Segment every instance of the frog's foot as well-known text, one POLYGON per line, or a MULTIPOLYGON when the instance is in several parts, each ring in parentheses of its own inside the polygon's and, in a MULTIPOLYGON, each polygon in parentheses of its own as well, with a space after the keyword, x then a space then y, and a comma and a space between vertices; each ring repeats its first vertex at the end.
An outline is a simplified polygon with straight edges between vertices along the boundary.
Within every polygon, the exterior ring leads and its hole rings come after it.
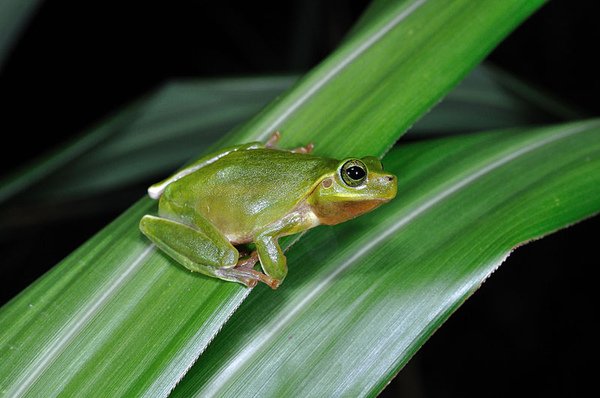
POLYGON ((248 257, 243 259, 239 259, 237 264, 236 264, 235 268, 238 268, 253 269, 255 265, 259 260, 257 251, 255 249, 248 257))
POLYGON ((248 287, 252 287, 256 286, 257 282, 260 281, 268 285, 273 289, 277 288, 281 282, 266 275, 261 272, 243 267, 236 267, 232 268, 220 268, 215 271, 220 278, 228 280, 234 280, 247 286, 248 287))
POLYGON ((306 154, 311 153, 314 148, 314 144, 312 143, 310 143, 306 145, 305 146, 292 149, 291 152, 296 153, 302 153, 306 154))
MULTIPOLYGON (((279 131, 275 131, 267 141, 265 145, 266 148, 275 148, 281 137, 281 133, 279 131)), ((302 153, 306 154, 311 153, 314 148, 314 144, 312 143, 307 144, 307 145, 290 150, 290 152, 295 153, 302 153)))
MULTIPOLYGON (((259 260, 258 253, 255 249, 247 258, 240 259, 234 269, 240 269, 251 270, 257 272, 259 280, 269 285, 272 289, 276 289, 280 285, 281 281, 270 277, 264 274, 254 270, 255 265, 259 260)), ((253 280, 254 284, 252 286, 256 285, 257 280, 253 280)))
POLYGON ((279 131, 275 131, 267 141, 265 145, 266 148, 274 148, 280 139, 281 138, 281 134, 279 131))

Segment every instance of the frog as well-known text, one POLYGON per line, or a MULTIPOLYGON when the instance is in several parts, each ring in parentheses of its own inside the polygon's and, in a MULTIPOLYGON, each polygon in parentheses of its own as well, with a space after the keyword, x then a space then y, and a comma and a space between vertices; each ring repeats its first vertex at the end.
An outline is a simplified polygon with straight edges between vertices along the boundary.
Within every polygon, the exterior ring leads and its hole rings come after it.
POLYGON ((279 242, 281 237, 300 233, 319 225, 335 225, 371 211, 394 198, 397 192, 397 177, 385 171, 379 157, 349 157, 341 160, 313 155, 313 143, 287 150, 276 146, 282 135, 277 130, 265 143, 253 142, 229 147, 202 157, 164 180, 149 187, 148 195, 158 202, 158 214, 145 214, 139 222, 140 231, 160 249, 188 270, 226 281, 239 283, 251 289, 261 282, 274 289, 278 288, 288 273, 287 261, 279 242), (258 261, 263 272, 255 269, 258 261))

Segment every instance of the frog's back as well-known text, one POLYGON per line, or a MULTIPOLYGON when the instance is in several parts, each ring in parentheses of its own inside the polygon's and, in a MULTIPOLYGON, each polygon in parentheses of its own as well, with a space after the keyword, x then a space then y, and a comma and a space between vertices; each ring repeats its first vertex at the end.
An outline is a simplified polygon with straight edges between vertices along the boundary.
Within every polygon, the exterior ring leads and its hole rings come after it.
POLYGON ((280 219, 287 214, 308 195, 324 175, 337 167, 338 160, 317 157, 311 155, 264 148, 233 152, 169 185, 161 199, 187 207, 193 206, 195 210, 213 223, 220 231, 229 236, 253 236, 264 227, 280 219))

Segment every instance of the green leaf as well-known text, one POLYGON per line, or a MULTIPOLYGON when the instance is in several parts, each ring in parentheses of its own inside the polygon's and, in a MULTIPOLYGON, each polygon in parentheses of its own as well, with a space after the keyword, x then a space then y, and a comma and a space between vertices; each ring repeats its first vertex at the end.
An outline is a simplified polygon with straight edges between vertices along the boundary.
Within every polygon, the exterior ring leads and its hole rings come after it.
POLYGON ((73 200, 88 195, 95 195, 110 188, 115 189, 137 180, 143 179, 175 168, 212 144, 227 131, 256 113, 269 101, 291 85, 295 77, 257 77, 207 81, 190 81, 169 83, 147 98, 141 99, 53 153, 49 154, 4 180, 0 188, 0 203, 28 189, 25 201, 37 203, 44 200, 73 200))
POLYGON ((0 186, 0 204, 2 204, 31 186, 51 175, 98 145, 98 144, 107 140, 114 134, 127 126, 131 123, 138 117, 142 103, 136 103, 111 118, 90 132, 75 140, 74 140, 55 152, 47 154, 32 164, 26 166, 4 179, 2 186, 0 186))
POLYGON ((213 81, 189 81, 169 83, 145 101, 142 109, 131 123, 119 129, 96 146, 93 151, 87 153, 36 185, 33 196, 37 198, 36 192, 47 198, 75 198, 125 186, 133 181, 146 179, 154 175, 171 171, 209 147, 226 132, 251 117, 296 80, 293 76, 276 77, 232 78, 213 81))
POLYGON ((16 39, 19 35, 35 10, 40 0, 2 0, 0 3, 0 71, 6 57, 12 48, 16 39))
MULTIPOLYGON (((154 202, 144 199, 0 310, 0 342, 2 391, 9 396, 87 395, 137 395, 164 396, 173 388, 250 291, 240 286, 188 273, 150 246, 137 229, 138 218, 154 209, 154 202)), ((540 5, 542 1, 497 0, 483 3, 464 0, 454 2, 414 0, 390 3, 385 12, 371 17, 333 54, 286 94, 233 134, 221 141, 220 145, 263 139, 277 128, 283 132, 282 146, 290 147, 312 141, 316 144, 315 153, 338 157, 349 155, 382 155, 411 124, 446 93, 509 32, 540 5)))
POLYGON ((377 137, 383 141, 399 136, 465 76, 506 34, 544 2, 491 1, 483 2, 456 1, 451 3, 440 1, 411 0, 390 2, 370 13, 368 18, 343 44, 339 49, 299 82, 292 92, 273 103, 260 115, 244 126, 240 134, 223 142, 228 144, 241 137, 266 139, 276 128, 284 132, 282 145, 293 147, 307 141, 320 142, 317 151, 333 157, 342 157, 353 152, 356 156, 371 155, 378 149, 372 137, 377 137), (351 140, 338 139, 356 131, 363 132, 351 140), (325 112, 333 107, 335 111, 325 112), (293 137, 302 137, 302 141, 293 137))
POLYGON ((399 176, 399 196, 372 214, 334 227, 309 231, 288 255, 290 274, 283 289, 273 292, 263 288, 257 289, 242 305, 174 391, 173 397, 210 396, 374 396, 381 390, 437 328, 477 289, 517 246, 600 211, 600 120, 528 131, 511 131, 480 134, 425 141, 392 150, 384 160, 386 168, 399 176))
POLYGON ((540 89, 536 89, 490 65, 482 65, 475 69, 433 109, 421 119, 410 129, 409 134, 423 136, 445 135, 523 126, 533 126, 546 123, 580 119, 586 117, 585 113, 562 103, 540 89))

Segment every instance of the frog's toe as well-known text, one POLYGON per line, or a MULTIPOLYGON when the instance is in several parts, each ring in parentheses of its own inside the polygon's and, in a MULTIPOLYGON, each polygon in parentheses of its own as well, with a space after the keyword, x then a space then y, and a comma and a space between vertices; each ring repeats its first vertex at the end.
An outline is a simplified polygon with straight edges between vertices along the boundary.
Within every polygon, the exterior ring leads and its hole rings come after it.
POLYGON ((271 278, 271 282, 270 283, 266 283, 274 290, 277 289, 280 285, 282 281, 280 280, 271 278))
POLYGON ((241 267, 237 267, 231 268, 220 268, 215 271, 216 276, 222 279, 227 280, 233 281, 244 284, 248 287, 252 287, 256 286, 257 282, 260 281, 270 286, 272 286, 274 279, 262 273, 251 268, 241 267))
POLYGON ((241 259, 239 259, 237 264, 236 264, 235 268, 238 268, 253 269, 255 265, 258 261, 259 260, 258 256, 257 251, 253 251, 248 257, 241 259))
POLYGON ((312 152, 314 148, 314 144, 312 143, 310 143, 304 146, 295 148, 291 150, 291 152, 296 153, 308 154, 312 152))
POLYGON ((278 131, 274 131, 270 138, 267 141, 265 145, 266 148, 272 148, 276 147, 277 144, 281 137, 281 133, 278 131))
POLYGON ((247 286, 245 287, 251 288, 255 287, 258 283, 258 280, 254 279, 248 278, 246 279, 241 279, 240 282, 245 285, 247 286))

